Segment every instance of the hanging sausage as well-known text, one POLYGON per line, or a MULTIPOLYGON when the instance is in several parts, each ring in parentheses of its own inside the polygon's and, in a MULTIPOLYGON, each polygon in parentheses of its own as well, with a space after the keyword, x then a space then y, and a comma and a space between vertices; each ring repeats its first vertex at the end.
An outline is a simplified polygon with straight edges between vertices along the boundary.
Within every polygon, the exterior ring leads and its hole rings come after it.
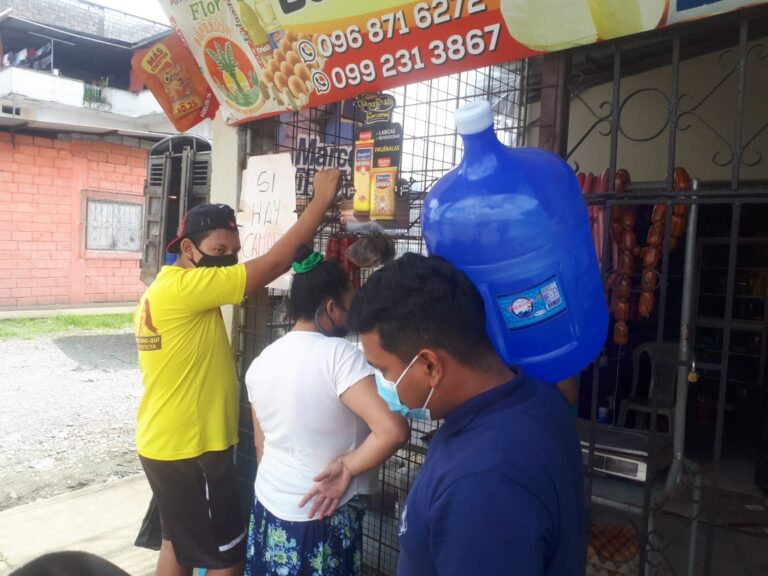
MULTIPOLYGON (((635 272, 637 251, 637 239, 635 231, 635 224, 636 220, 635 207, 617 205, 612 208, 611 215, 611 232, 613 244, 614 259, 617 264, 618 275, 614 303, 612 309, 615 321, 614 330, 614 342, 619 345, 624 345, 628 343, 629 331, 627 323, 630 317, 631 301, 631 286, 632 278, 635 272)), ((617 194, 625 193, 631 179, 629 172, 624 169, 616 170, 614 178, 614 189, 617 194)), ((606 183, 609 176, 609 170, 603 172, 606 183)))
MULTIPOLYGON (((635 207, 618 205, 612 208, 611 223, 611 238, 614 270, 608 277, 606 288, 609 294, 610 309, 615 321, 614 330, 614 343, 621 345, 627 344, 629 336, 628 322, 632 317, 631 301, 633 289, 632 283, 636 273, 638 261, 641 267, 637 319, 649 319, 656 308, 656 293, 660 284, 659 266, 663 257, 664 245, 665 220, 668 208, 666 204, 656 204, 653 209, 650 226, 646 234, 646 246, 640 246, 637 241, 636 223, 637 217, 635 207)), ((670 207, 672 211, 669 244, 669 252, 675 249, 686 230, 689 205, 677 204, 670 207)), ((674 191, 683 192, 691 190, 691 180, 685 169, 678 167, 673 174, 674 191)), ((614 186, 617 193, 624 193, 631 180, 628 171, 621 169, 616 172, 614 186)), ((607 179, 607 171, 602 175, 607 179)))
MULTIPOLYGON (((639 317, 649 319, 655 309, 656 303, 656 290, 658 289, 660 276, 659 265, 663 256, 664 231, 667 208, 666 204, 658 204, 654 206, 651 220, 651 224, 646 237, 647 246, 643 253, 643 270, 641 278, 641 289, 638 309, 639 317)), ((680 204, 671 206, 673 212, 671 220, 669 246, 670 252, 676 248, 680 239, 685 232, 687 224, 688 205, 680 204)), ((679 167, 674 170, 673 177, 674 190, 680 192, 689 191, 691 187, 691 181, 687 171, 683 168, 679 167)))

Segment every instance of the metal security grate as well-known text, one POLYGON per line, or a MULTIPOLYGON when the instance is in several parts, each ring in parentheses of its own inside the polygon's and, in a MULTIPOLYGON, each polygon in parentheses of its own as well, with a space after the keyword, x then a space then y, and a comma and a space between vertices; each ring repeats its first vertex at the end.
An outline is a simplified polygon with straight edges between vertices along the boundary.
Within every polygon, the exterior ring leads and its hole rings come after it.
MULTIPOLYGON (((405 128, 401 174, 410 187, 411 221, 394 235, 397 253, 424 252, 420 222, 422 201, 436 180, 458 163, 463 151, 453 124, 452 112, 466 101, 484 97, 492 102, 497 133, 507 145, 536 144, 536 130, 552 129, 568 136, 565 156, 577 172, 608 173, 605 189, 586 197, 593 215, 602 215, 603 226, 594 229, 608 295, 619 271, 613 250, 612 215, 632 211, 639 245, 651 244, 645 235, 654 221, 665 231, 650 284, 643 287, 644 267, 627 272, 629 336, 625 345, 614 344, 612 334, 598 360, 580 375, 579 415, 586 428, 585 466, 591 471, 606 457, 596 451, 598 408, 614 407, 607 429, 645 427, 649 467, 645 481, 633 482, 599 471, 588 473, 586 482, 593 542, 604 542, 606 534, 617 536, 636 553, 630 562, 611 565, 623 574, 762 574, 767 564, 764 531, 745 536, 743 525, 729 523, 723 480, 732 466, 754 465, 755 487, 768 491, 768 401, 766 390, 768 251, 768 169, 763 153, 768 136, 765 100, 768 56, 768 9, 758 8, 618 41, 600 43, 563 53, 572 74, 556 83, 571 100, 564 118, 538 117, 543 92, 555 84, 539 58, 461 73, 391 90, 398 104, 393 118, 405 128), (643 385, 632 391, 633 351, 647 344, 681 343, 688 356, 677 360, 677 372, 687 373, 693 355, 697 359, 698 382, 676 386, 685 393, 674 424, 665 415, 661 394, 648 388, 650 378, 660 381, 647 365, 637 369, 643 385), (620 405, 633 394, 645 398, 650 413, 621 417, 620 405), (684 166, 698 183, 694 191, 675 190, 675 168, 684 166), (656 446, 671 444, 685 449, 671 467, 656 446), (627 167, 634 177, 623 193, 617 190, 614 175, 627 167), (648 315, 639 312, 642 292, 654 291, 656 305, 648 315), (677 206, 687 206, 685 232, 675 234, 677 206), (667 216, 653 221, 655 207, 667 216)), ((299 207, 306 204, 313 171, 332 165, 347 170, 358 116, 352 103, 340 103, 251 124, 247 128, 248 154, 290 152, 298 171, 296 186, 299 207)), ((366 519, 364 556, 367 575, 396 573, 399 508, 424 458, 432 425, 414 424, 410 442, 381 468, 379 485, 366 519)), ((237 350, 241 376, 261 349, 289 330, 283 294, 265 291, 240 308, 237 350)), ((240 466, 244 486, 251 488, 255 470, 248 404, 243 403, 240 466)), ((589 546, 589 571, 608 569, 610 547, 589 546)), ((339 211, 329 213, 315 247, 324 251, 329 237, 340 230, 339 211)), ((372 270, 362 270, 363 282, 372 270)))
POLYGON ((138 252, 141 248, 141 228, 143 205, 133 202, 125 202, 111 201, 87 198, 86 236, 85 248, 89 250, 123 252, 138 252))
POLYGON ((195 159, 193 163, 192 174, 193 186, 208 186, 210 177, 210 157, 203 159, 195 159))
MULTIPOLYGON (((727 475, 738 469, 754 470, 740 476, 760 510, 765 503, 752 483, 767 466, 768 438, 765 431, 766 287, 768 232, 768 168, 762 154, 768 120, 765 106, 766 83, 768 11, 760 9, 674 28, 641 38, 602 43, 574 50, 567 55, 573 72, 563 84, 570 97, 570 120, 559 127, 568 137, 566 157, 577 172, 606 173, 605 185, 586 195, 607 292, 613 307, 612 329, 625 316, 630 333, 622 339, 612 332, 599 359, 581 374, 580 412, 583 436, 592 542, 588 550, 588 574, 614 570, 624 574, 759 574, 766 569, 765 532, 759 538, 744 535, 728 509, 735 492, 723 490, 727 475), (645 439, 638 453, 647 453, 648 473, 632 482, 621 477, 620 461, 604 456, 627 429, 645 439), (638 247, 646 255, 658 249, 657 258, 634 260, 632 267, 619 257, 638 247), (680 187, 676 176, 682 166, 694 180, 693 185, 680 187), (641 350, 653 349, 654 361, 642 361, 641 350), (662 356, 671 347, 675 351, 671 360, 662 356), (631 183, 619 171, 629 168, 631 183)), ((552 118, 530 121, 530 127, 551 122, 552 118)), ((531 78, 542 69, 534 60, 531 78)))
POLYGON ((149 173, 148 178, 150 186, 162 186, 163 184, 165 173, 165 158, 161 157, 162 158, 152 158, 149 164, 149 173))
MULTIPOLYGON (((496 129, 501 139, 508 145, 521 144, 525 123, 525 62, 519 62, 475 70, 390 90, 398 102, 392 120, 401 123, 404 130, 403 152, 400 177, 409 185, 410 221, 393 235, 398 256, 408 252, 424 253, 420 221, 423 198, 437 180, 460 161, 462 154, 461 141, 454 128, 453 111, 463 104, 479 98, 490 100, 495 114, 496 129)), ((247 151, 249 155, 282 152, 291 153, 297 172, 297 204, 301 210, 306 204, 314 171, 333 166, 349 171, 356 126, 362 119, 352 102, 343 102, 254 123, 247 127, 247 151)), ((364 560, 367 575, 395 575, 398 553, 397 543, 399 508, 426 454, 430 433, 436 429, 436 425, 413 422, 409 443, 380 468, 378 491, 372 496, 364 528, 364 560)), ((261 349, 287 332, 291 326, 287 318, 285 294, 274 291, 265 292, 246 301, 240 309, 237 352, 239 372, 242 378, 251 362, 261 349)), ((249 501, 255 470, 250 413, 244 386, 241 395, 244 401, 241 412, 241 444, 239 452, 239 468, 249 501)), ((332 211, 315 240, 315 249, 325 251, 329 237, 340 230, 340 212, 332 211)), ((363 282, 373 270, 361 270, 363 282)), ((351 181, 349 177, 344 180, 347 188, 351 181)))

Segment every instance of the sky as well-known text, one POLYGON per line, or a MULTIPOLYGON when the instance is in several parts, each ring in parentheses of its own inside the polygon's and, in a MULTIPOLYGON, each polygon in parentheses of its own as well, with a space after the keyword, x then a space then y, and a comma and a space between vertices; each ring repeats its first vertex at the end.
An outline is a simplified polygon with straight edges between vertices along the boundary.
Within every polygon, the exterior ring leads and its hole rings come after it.
POLYGON ((159 4, 158 0, 88 0, 89 2, 115 9, 161 23, 168 24, 168 20, 159 4))

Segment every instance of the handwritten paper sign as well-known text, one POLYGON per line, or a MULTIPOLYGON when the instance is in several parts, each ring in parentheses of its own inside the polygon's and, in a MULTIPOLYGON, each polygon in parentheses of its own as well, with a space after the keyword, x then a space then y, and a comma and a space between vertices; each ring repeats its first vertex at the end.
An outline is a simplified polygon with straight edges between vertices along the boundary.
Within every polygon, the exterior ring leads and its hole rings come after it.
MULTIPOLYGON (((295 173, 289 153, 250 157, 243 177, 237 221, 241 228, 240 234, 242 243, 241 260, 245 261, 265 254, 297 220, 296 211, 295 173)), ((267 286, 275 289, 286 290, 290 288, 291 274, 287 273, 267 286)))

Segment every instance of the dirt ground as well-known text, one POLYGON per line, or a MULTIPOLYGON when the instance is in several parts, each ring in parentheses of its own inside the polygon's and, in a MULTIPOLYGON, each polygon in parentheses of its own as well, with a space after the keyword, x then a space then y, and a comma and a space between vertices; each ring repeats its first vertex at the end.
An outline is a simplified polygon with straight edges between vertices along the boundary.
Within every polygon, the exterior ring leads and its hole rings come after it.
POLYGON ((142 471, 134 448, 135 420, 142 389, 133 335, 128 332, 101 334, 90 332, 86 334, 71 333, 28 340, 0 340, 0 510, 50 497, 57 494, 94 484, 112 481, 142 471))

